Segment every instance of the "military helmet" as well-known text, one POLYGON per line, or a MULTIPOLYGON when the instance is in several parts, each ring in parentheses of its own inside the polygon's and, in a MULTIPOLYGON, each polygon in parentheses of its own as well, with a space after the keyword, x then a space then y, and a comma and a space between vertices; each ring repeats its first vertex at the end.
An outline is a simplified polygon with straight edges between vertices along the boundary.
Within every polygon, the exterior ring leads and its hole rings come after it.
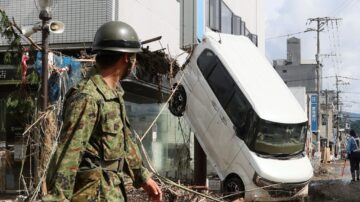
POLYGON ((111 21, 102 25, 97 31, 95 35, 93 44, 92 48, 94 52, 105 51, 112 51, 119 52, 132 53, 141 52, 141 44, 139 40, 138 36, 135 30, 129 25, 123 22, 119 21, 111 21))

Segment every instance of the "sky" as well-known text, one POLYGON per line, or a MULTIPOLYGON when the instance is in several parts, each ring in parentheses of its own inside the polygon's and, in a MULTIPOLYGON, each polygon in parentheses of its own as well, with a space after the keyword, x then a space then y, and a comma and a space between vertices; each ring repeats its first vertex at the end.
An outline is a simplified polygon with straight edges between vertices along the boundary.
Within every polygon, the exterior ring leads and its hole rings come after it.
POLYGON ((288 37, 297 37, 301 39, 301 45, 302 59, 315 59, 316 49, 316 32, 303 32, 308 28, 316 28, 316 22, 308 24, 308 18, 327 17, 343 19, 334 23, 329 22, 324 28, 320 35, 320 59, 323 65, 323 89, 336 90, 336 82, 335 75, 339 76, 340 83, 339 87, 343 110, 349 112, 360 113, 360 15, 360 0, 263 0, 265 5, 265 33, 266 55, 269 60, 282 59, 286 59, 286 41, 288 37), (300 34, 293 34, 301 32, 300 34))

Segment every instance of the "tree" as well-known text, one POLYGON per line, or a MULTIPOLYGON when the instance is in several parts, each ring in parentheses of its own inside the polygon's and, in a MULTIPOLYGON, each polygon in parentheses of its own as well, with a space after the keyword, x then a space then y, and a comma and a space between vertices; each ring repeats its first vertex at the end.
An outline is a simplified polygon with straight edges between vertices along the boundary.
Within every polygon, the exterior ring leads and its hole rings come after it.
POLYGON ((357 121, 352 121, 351 123, 351 127, 356 133, 359 138, 360 134, 360 120, 355 120, 357 121))

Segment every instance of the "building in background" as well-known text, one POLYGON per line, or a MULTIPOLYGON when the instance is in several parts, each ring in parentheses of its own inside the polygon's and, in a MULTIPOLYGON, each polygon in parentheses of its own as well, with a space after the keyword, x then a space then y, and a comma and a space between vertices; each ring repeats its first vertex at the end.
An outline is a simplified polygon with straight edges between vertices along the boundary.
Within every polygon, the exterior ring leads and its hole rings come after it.
MULTIPOLYGON (((317 138, 314 134, 320 131, 321 150, 325 151, 324 148, 328 146, 332 155, 336 155, 335 151, 336 151, 335 147, 337 139, 336 134, 333 129, 334 128, 333 124, 337 113, 335 106, 336 102, 336 95, 335 91, 321 90, 320 97, 320 124, 317 120, 317 89, 316 60, 303 60, 301 57, 301 40, 297 38, 294 37, 287 39, 287 59, 273 60, 273 66, 290 89, 299 88, 304 87, 307 97, 305 102, 301 101, 299 103, 307 106, 305 110, 308 114, 310 130, 313 132, 312 141, 313 148, 316 148, 316 142, 317 138)), ((295 96, 297 98, 300 90, 292 90, 295 96)), ((320 80, 320 90, 321 88, 321 79, 320 80)), ((320 79, 322 74, 320 70, 320 79)))
MULTIPOLYGON (((50 49, 75 57, 79 57, 84 54, 91 54, 91 46, 94 35, 99 26, 108 21, 115 20, 123 21, 134 27, 142 41, 161 36, 161 40, 143 45, 151 51, 162 51, 177 59, 180 66, 184 62, 187 54, 177 58, 182 52, 181 40, 190 32, 182 32, 189 28, 181 23, 182 12, 189 13, 196 10, 189 20, 195 22, 191 30, 203 31, 207 28, 224 33, 248 36, 252 42, 258 46, 260 51, 265 55, 264 40, 264 19, 263 2, 259 0, 153 0, 107 0, 97 1, 75 0, 55 1, 52 9, 53 19, 61 21, 65 24, 65 30, 63 34, 50 34, 50 49), (181 6, 184 2, 191 4, 189 8, 181 6)), ((138 79, 128 78, 124 83, 126 106, 131 124, 136 133, 142 136, 148 131, 144 140, 144 145, 150 155, 150 159, 158 171, 165 176, 188 180, 193 178, 193 132, 187 123, 171 115, 167 108, 162 112, 159 118, 149 130, 149 128, 155 118, 166 103, 158 97, 158 83, 150 79, 142 78, 138 79)), ((40 22, 37 1, 29 0, 3 0, 1 6, 11 19, 13 16, 18 25, 29 25, 40 22)), ((5 68, 3 58, 4 53, 7 49, 7 42, 0 39, 0 70, 5 68)), ((31 36, 36 43, 41 43, 41 33, 37 33, 31 36)), ((13 145, 7 144, 6 146, 13 154, 15 150, 13 145)), ((202 38, 196 38, 195 44, 199 42, 202 38)), ((169 92, 170 86, 166 86, 165 91, 169 92)), ((10 131, 5 131, 4 135, 8 135, 10 131)), ((6 100, 6 96, 0 99, 6 100)))
MULTIPOLYGON (((274 67, 279 74, 283 79, 286 84, 290 87, 295 87, 302 86, 306 87, 306 93, 317 93, 316 85, 317 87, 316 70, 316 60, 303 60, 301 57, 301 40, 297 38, 293 37, 287 40, 287 59, 274 60, 273 63, 274 67)), ((320 84, 320 90, 321 88, 321 82, 320 84)), ((320 77, 322 75, 320 72, 320 77)))

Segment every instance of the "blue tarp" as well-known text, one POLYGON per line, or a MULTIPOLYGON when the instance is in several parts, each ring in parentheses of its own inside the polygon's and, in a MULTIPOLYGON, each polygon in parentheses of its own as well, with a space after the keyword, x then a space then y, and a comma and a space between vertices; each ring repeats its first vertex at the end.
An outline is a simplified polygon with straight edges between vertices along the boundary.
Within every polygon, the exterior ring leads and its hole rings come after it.
MULTIPOLYGON (((53 57, 54 65, 58 68, 68 68, 69 70, 62 73, 63 77, 62 81, 64 81, 64 84, 60 86, 60 75, 56 72, 52 72, 52 73, 49 78, 48 85, 49 92, 48 93, 50 103, 52 103, 56 102, 61 94, 61 92, 65 93, 67 90, 79 82, 82 78, 80 70, 81 66, 80 62, 74 60, 74 58, 66 56, 60 56, 54 55, 53 57)), ((42 54, 41 52, 37 52, 36 58, 35 67, 36 70, 39 75, 42 75, 42 54)))

